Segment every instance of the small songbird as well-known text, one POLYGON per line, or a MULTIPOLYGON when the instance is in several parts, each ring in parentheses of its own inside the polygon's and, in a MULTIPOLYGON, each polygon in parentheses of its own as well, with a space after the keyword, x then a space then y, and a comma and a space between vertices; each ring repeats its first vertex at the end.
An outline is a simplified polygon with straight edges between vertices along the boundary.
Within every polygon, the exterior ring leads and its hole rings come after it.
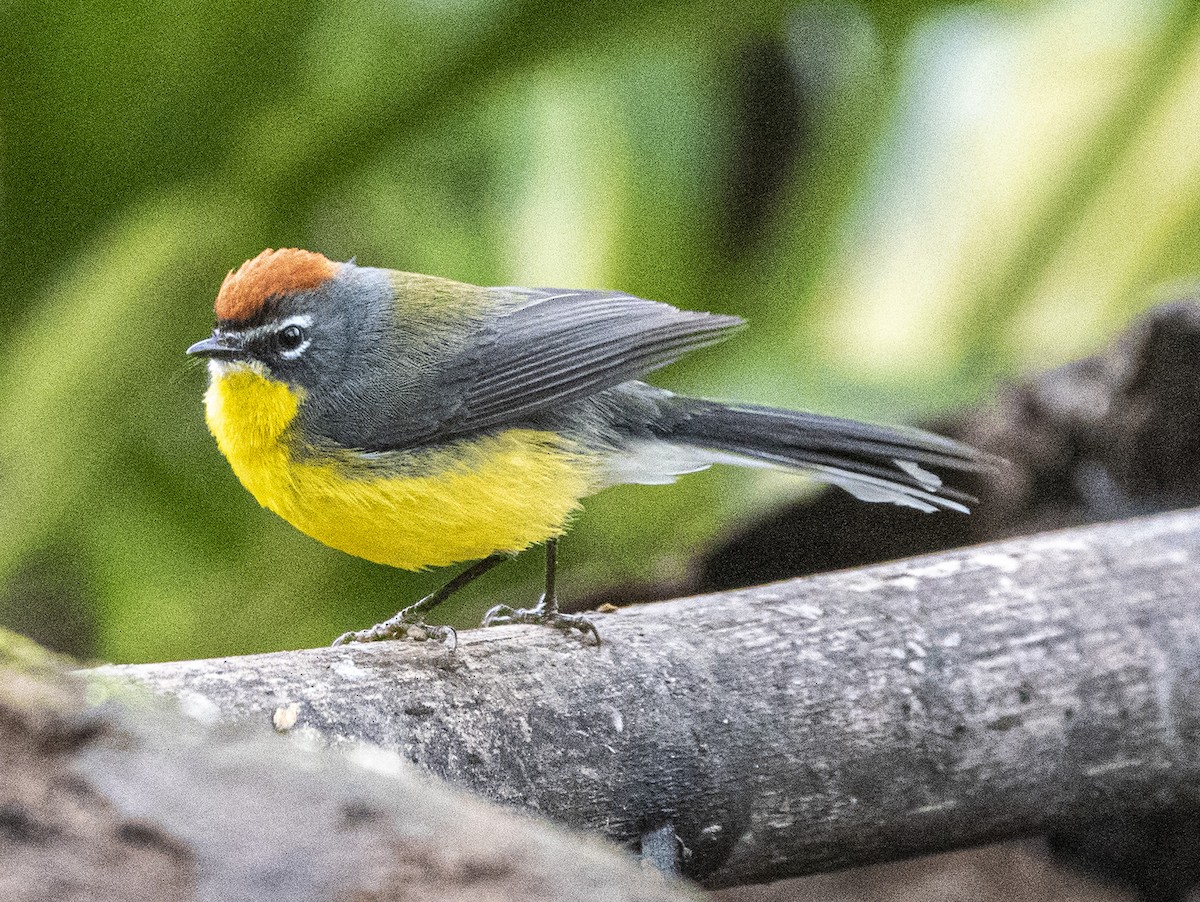
POLYGON ((744 325, 738 317, 687 311, 613 291, 479 287, 436 277, 330 261, 318 252, 284 249, 265 251, 226 276, 215 302, 217 324, 211 336, 189 347, 188 354, 208 357, 210 383, 205 398, 207 424, 237 476, 257 500, 307 534, 334 548, 382 564, 411 570, 477 560, 447 585, 375 627, 343 635, 337 643, 406 636, 449 636, 452 630, 424 625, 424 615, 460 587, 524 549, 543 542, 547 549, 546 592, 533 609, 492 608, 483 623, 542 623, 600 638, 589 618, 559 612, 555 590, 555 549, 581 499, 615 484, 661 484, 716 463, 784 468, 839 486, 864 501, 885 501, 926 511, 966 511, 970 496, 945 485, 928 467, 972 472, 990 466, 989 457, 963 444, 922 431, 884 427, 810 413, 683 397, 638 380, 689 352, 723 340, 744 325))

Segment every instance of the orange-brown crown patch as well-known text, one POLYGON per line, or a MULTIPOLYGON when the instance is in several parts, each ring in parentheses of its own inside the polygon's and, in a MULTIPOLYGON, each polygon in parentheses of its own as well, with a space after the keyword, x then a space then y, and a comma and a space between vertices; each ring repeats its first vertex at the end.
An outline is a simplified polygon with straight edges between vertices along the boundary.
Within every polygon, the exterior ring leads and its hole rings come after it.
POLYGON ((257 314, 270 299, 314 288, 333 276, 339 266, 321 254, 299 249, 267 249, 227 275, 218 294, 214 309, 218 319, 236 321, 249 319, 257 314))

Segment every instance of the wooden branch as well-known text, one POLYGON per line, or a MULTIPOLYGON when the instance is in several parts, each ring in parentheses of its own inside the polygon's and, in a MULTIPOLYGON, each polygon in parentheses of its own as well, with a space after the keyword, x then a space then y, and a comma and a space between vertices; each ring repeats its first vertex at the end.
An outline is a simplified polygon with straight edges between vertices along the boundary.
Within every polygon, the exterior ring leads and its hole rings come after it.
POLYGON ((454 654, 432 644, 392 643, 181 663, 103 668, 186 701, 267 726, 277 709, 298 705, 297 729, 332 743, 364 739, 396 751, 437 775, 485 796, 629 843, 667 824, 684 849, 683 872, 715 888, 1048 831, 1104 804, 1133 811, 1191 803, 1200 789, 1200 513, 1184 512, 1045 534, 752 589, 628 609, 598 620, 604 643, 599 650, 545 628, 513 627, 463 633, 454 654))

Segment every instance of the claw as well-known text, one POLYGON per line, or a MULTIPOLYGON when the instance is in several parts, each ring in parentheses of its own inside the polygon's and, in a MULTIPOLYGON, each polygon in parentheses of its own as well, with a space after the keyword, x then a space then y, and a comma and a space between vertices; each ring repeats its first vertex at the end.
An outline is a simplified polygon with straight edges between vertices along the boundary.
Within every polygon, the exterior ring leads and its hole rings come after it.
POLYGON ((512 624, 519 621, 513 619, 517 613, 517 610, 507 605, 501 604, 494 606, 486 612, 481 623, 483 627, 512 624))
POLYGON ((496 605, 485 614, 481 626, 485 627, 515 624, 536 624, 545 625, 568 632, 572 630, 578 630, 585 635, 590 634, 598 647, 601 643, 599 632, 590 619, 578 614, 565 614, 558 611, 555 604, 547 604, 544 595, 537 605, 530 609, 515 609, 507 605, 496 605))
POLYGON ((392 618, 366 629, 344 633, 332 643, 333 647, 344 646, 353 643, 363 643, 408 638, 419 643, 434 638, 454 651, 457 646, 457 633, 451 626, 431 625, 419 619, 408 619, 403 616, 405 611, 392 618))
POLYGON ((403 609, 389 619, 367 629, 344 633, 333 642, 333 647, 342 646, 354 642, 369 642, 405 638, 421 641, 434 638, 449 646, 452 652, 457 648, 457 633, 450 626, 430 626, 423 621, 425 615, 457 591, 501 563, 509 559, 509 554, 496 553, 477 562, 444 585, 440 589, 403 609))

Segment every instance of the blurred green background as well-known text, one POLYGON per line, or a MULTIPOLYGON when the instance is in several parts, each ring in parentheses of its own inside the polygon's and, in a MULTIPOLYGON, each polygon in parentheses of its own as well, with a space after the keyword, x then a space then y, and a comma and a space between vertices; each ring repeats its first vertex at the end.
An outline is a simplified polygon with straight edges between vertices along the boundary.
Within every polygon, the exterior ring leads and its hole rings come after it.
MULTIPOLYGON (((0 621, 73 653, 129 662, 311 646, 386 616, 451 575, 392 571, 327 550, 260 508, 235 480, 205 429, 199 401, 206 375, 182 350, 211 329, 211 302, 225 272, 264 247, 291 246, 479 283, 612 287, 686 307, 741 313, 753 329, 655 377, 674 389, 899 422, 989 396, 998 380, 1089 352, 1143 307, 1192 280, 1200 249, 1200 8, 1189 2, 904 2, 592 3, 269 0, 7 4, 0 38, 0 368, 0 621)), ((670 576, 720 530, 806 490, 802 480, 721 470, 687 478, 673 488, 616 488, 591 499, 562 551, 564 593, 630 579, 670 576)), ((533 552, 463 595, 445 617, 466 626, 492 603, 531 601, 542 562, 533 552)))

